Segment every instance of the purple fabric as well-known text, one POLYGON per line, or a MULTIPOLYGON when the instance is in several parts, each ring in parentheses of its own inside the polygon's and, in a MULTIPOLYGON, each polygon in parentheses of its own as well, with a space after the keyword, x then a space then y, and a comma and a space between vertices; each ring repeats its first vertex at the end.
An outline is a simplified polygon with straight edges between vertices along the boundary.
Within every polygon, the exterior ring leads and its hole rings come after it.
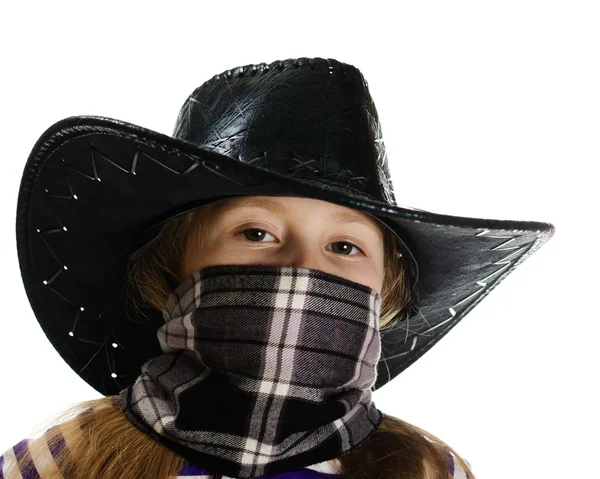
POLYGON ((51 454, 55 460, 57 458, 59 451, 66 447, 66 443, 62 434, 63 433, 60 433, 53 442, 48 444, 51 454))
POLYGON ((23 439, 15 445, 13 446, 13 450, 17 459, 20 459, 27 451, 27 439, 23 439))
POLYGON ((452 477, 454 477, 454 458, 453 456, 449 450, 446 451, 448 466, 449 464, 449 471, 452 477))
MULTIPOLYGON (((263 476, 259 479, 342 479, 344 475, 336 474, 330 474, 316 471, 304 468, 268 476, 263 476)), ((211 475, 208 471, 184 460, 184 464, 177 477, 183 478, 192 476, 211 475)), ((44 471, 38 471, 30 460, 27 470, 21 471, 24 479, 36 479, 40 478, 40 473, 44 474, 44 471)), ((28 440, 24 439, 11 448, 18 459, 28 452, 28 440)), ((53 445, 48 444, 52 456, 56 458, 58 451, 67 445, 61 434, 53 445)), ((454 478, 456 467, 454 456, 448 450, 447 455, 447 459, 450 475, 454 478)), ((4 479, 4 475, 3 471, 5 460, 5 456, 0 454, 0 479, 4 479)), ((467 479, 473 479, 473 475, 467 474, 467 479)))
POLYGON ((31 459, 28 447, 28 439, 24 439, 16 444, 13 448, 17 460, 25 459, 25 466, 20 468, 21 473, 24 479, 40 479, 40 475, 31 459))
MULTIPOLYGON (((342 475, 323 473, 308 469, 299 469, 296 470, 263 477, 260 479, 340 479, 342 475)), ((208 471, 186 461, 185 462, 177 477, 184 477, 206 475, 211 475, 208 471)), ((28 445, 28 439, 24 439, 11 448, 18 459, 29 454, 28 445)), ((27 470, 20 470, 24 479, 40 479, 40 472, 35 467, 32 461, 29 460, 27 470)), ((48 446, 53 457, 56 458, 59 451, 67 445, 61 433, 57 438, 53 444, 48 446)), ((0 479, 4 479, 3 466, 5 461, 4 455, 0 455, 0 479)))
MULTIPOLYGON (((342 475, 323 473, 308 469, 299 469, 296 470, 263 477, 260 479, 341 479, 342 475)), ((208 471, 186 461, 185 462, 177 477, 186 477, 204 475, 211 475, 208 471)), ((26 470, 21 470, 24 479, 40 479, 40 472, 35 468, 34 463, 30 461, 26 470)), ((24 439, 11 448, 17 458, 21 458, 24 454, 28 454, 28 440, 24 439)), ((66 447, 66 443, 61 434, 56 441, 52 445, 48 444, 52 457, 56 458, 59 450, 66 447)), ((4 479, 3 467, 5 462, 4 455, 0 455, 0 479, 4 479)))

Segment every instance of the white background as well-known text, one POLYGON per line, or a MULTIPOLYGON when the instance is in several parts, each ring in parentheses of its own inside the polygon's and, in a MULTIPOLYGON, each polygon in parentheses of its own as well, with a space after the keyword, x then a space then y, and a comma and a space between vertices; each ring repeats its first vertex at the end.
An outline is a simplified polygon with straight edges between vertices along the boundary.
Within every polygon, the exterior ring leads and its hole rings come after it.
POLYGON ((409 421, 437 435, 469 460, 479 478, 596 477, 600 427, 598 382, 600 315, 598 311, 598 164, 600 145, 600 17, 596 2, 511 0, 500 2, 370 2, 156 2, 37 2, 12 2, 0 10, 1 86, 1 217, 3 314, 0 320, 1 407, 0 447, 2 451, 30 434, 34 427, 72 403, 100 396, 67 366, 47 341, 30 308, 20 277, 14 230, 18 189, 25 162, 37 138, 54 122, 71 115, 97 115, 117 118, 171 135, 178 110, 191 91, 213 75, 237 66, 303 56, 331 57, 357 66, 364 73, 380 114, 398 203, 440 213, 486 218, 546 221, 556 225, 556 235, 516 270, 425 356, 373 396, 380 410, 409 421))

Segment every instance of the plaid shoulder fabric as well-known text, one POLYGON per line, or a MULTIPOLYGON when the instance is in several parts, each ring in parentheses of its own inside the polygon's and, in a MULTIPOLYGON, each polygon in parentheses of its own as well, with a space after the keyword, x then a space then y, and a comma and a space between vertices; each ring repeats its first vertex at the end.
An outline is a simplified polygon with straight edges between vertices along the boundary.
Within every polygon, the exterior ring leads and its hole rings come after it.
MULTIPOLYGON (((457 479, 476 479, 465 470, 450 451, 447 451, 447 458, 450 475, 450 477, 457 479)), ((465 460, 470 467, 471 467, 470 463, 465 460)))
MULTIPOLYGON (((63 438, 54 447, 47 444, 45 436, 33 439, 24 439, 5 451, 0 457, 0 479, 43 479, 48 477, 59 478, 63 476, 55 460, 59 450, 68 446, 63 438)), ((329 462, 277 475, 277 479, 341 479, 342 475, 331 472, 322 471, 334 471, 334 460, 329 462)), ((212 475, 206 470, 186 461, 175 479, 214 479, 212 475)), ((130 477, 125 469, 121 477, 130 477)), ((266 476, 262 479, 274 479, 274 476, 266 476)), ((228 476, 223 476, 223 479, 228 479, 228 476)))
MULTIPOLYGON (((56 446, 48 446, 44 436, 34 439, 24 439, 4 452, 0 457, 0 479, 35 479, 49 477, 61 478, 60 470, 54 460, 59 449, 67 446, 63 438, 56 446)), ((277 479, 343 479, 343 474, 337 474, 332 471, 339 470, 339 461, 335 460, 277 475, 277 479)), ((186 461, 178 474, 177 479, 214 479, 208 471, 186 461)), ((452 455, 448 452, 449 469, 450 477, 457 479, 475 479, 467 474, 454 459, 452 455)), ((274 476, 266 476, 261 479, 273 479, 274 476)), ((128 477, 127 471, 123 470, 123 477, 128 477)), ((227 479, 226 475, 223 479, 227 479)))
MULTIPOLYGON (((0 479, 42 479, 50 477, 55 479, 63 477, 59 466, 56 461, 59 451, 67 450, 74 439, 65 434, 64 429, 59 425, 47 430, 41 437, 23 439, 0 455, 0 479), (57 428, 57 436, 50 444, 48 440, 48 432, 57 428)), ((278 479, 341 479, 342 475, 336 474, 339 469, 339 459, 333 460, 313 465, 278 476, 278 479)), ((176 478, 195 479, 213 479, 213 475, 206 470, 185 460, 176 478)), ((119 407, 119 398, 115 397, 108 404, 85 409, 80 415, 92 414, 95 410, 106 407, 119 407)), ((132 477, 126 469, 120 477, 127 478, 132 477)), ((222 478, 227 479, 227 475, 222 478)))

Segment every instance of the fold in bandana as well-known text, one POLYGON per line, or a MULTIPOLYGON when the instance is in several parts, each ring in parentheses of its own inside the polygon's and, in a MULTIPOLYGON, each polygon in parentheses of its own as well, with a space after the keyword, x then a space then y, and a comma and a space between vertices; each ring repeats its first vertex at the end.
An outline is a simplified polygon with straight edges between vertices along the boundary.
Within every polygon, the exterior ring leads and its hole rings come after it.
POLYGON ((158 337, 163 353, 143 364, 141 374, 133 384, 120 392, 120 404, 125 415, 133 424, 193 463, 211 471, 241 478, 252 478, 289 471, 333 459, 359 446, 377 429, 383 417, 372 401, 371 388, 375 384, 381 348, 378 324, 381 298, 378 292, 366 286, 322 271, 302 268, 255 265, 219 265, 202 268, 178 286, 168 298, 163 314, 166 324, 159 329, 158 337))

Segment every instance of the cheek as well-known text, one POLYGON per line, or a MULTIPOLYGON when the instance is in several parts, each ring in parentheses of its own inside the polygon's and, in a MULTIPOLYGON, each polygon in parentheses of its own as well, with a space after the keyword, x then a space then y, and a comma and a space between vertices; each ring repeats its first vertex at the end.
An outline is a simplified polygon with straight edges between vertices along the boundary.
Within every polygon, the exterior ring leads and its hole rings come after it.
POLYGON ((200 269, 202 258, 205 257, 200 246, 199 239, 196 234, 191 234, 186 244, 182 262, 181 269, 184 279, 190 276, 194 272, 200 269))
POLYGON ((383 279, 377 270, 371 265, 370 267, 362 268, 355 268, 341 272, 334 273, 346 278, 350 280, 368 287, 376 291, 381 294, 383 279))
POLYGON ((239 263, 243 262, 242 255, 235 253, 243 250, 235 247, 235 242, 230 238, 225 239, 224 237, 213 234, 209 231, 203 238, 198 234, 189 237, 186 247, 182 264, 182 274, 187 278, 199 270, 208 266, 223 264, 239 263))
POLYGON ((383 284, 383 279, 382 275, 378 274, 374 274, 370 282, 371 283, 370 287, 376 291, 377 291, 380 295, 382 290, 383 284))
POLYGON ((381 294, 381 293, 383 286, 385 275, 385 265, 383 260, 382 258, 380 262, 377 266, 375 275, 374 280, 374 284, 377 286, 373 288, 381 294))

